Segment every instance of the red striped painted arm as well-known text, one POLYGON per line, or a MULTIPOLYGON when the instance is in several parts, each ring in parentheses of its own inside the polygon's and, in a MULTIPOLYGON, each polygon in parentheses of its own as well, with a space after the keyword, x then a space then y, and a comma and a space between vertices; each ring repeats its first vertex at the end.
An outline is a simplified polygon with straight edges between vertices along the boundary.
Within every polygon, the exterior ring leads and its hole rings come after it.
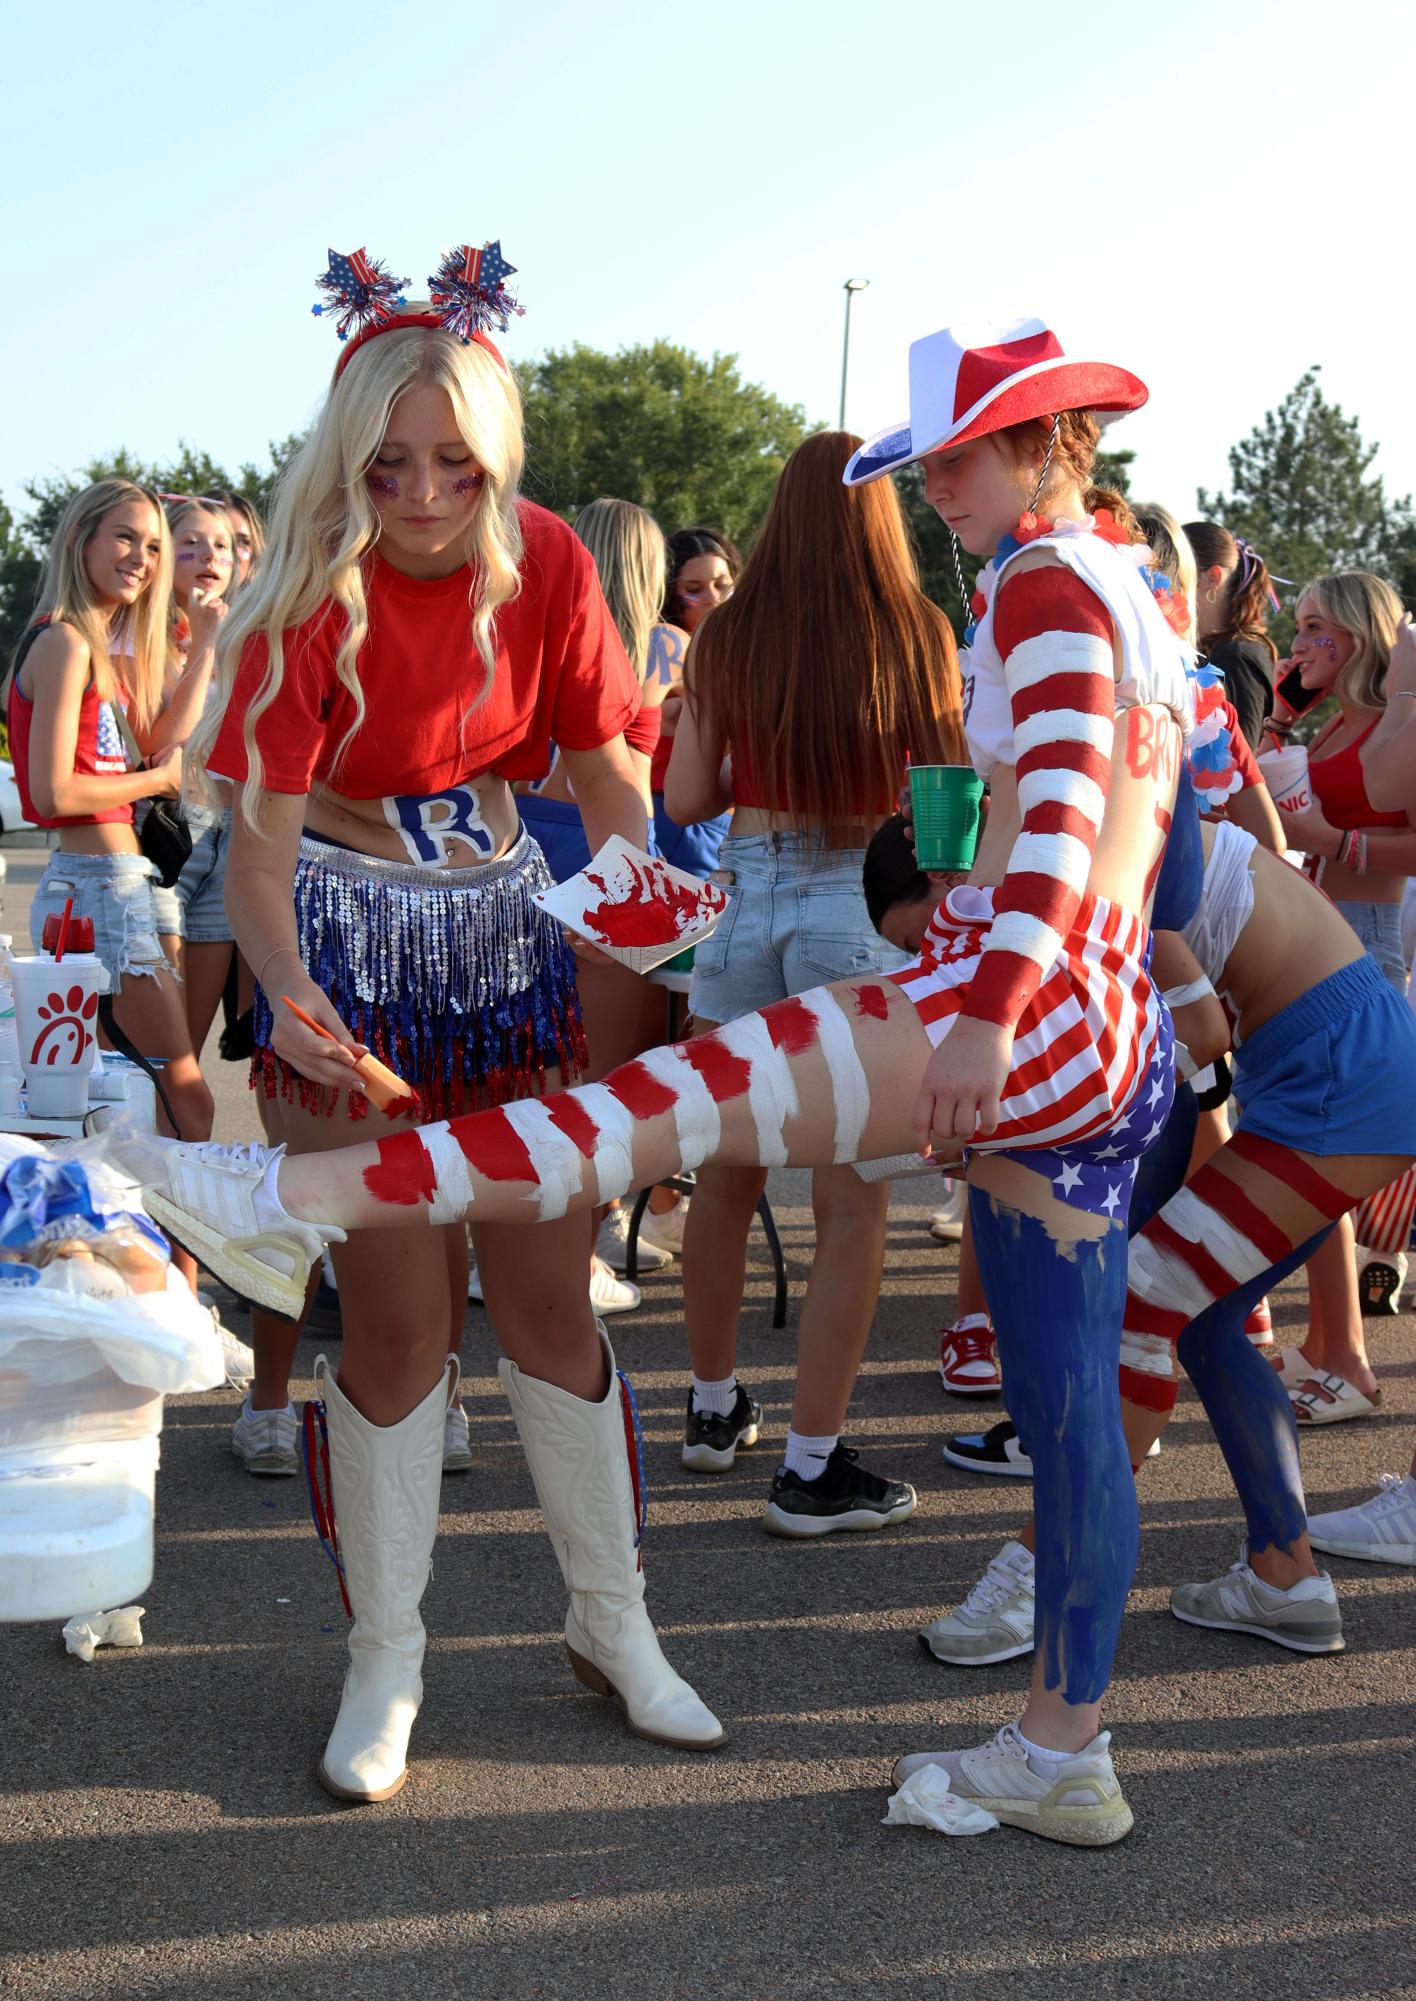
POLYGON ((1007 874, 994 899, 995 915, 986 948, 963 1013, 1012 1028, 1063 945, 1084 892, 1106 803, 1115 728, 1113 625, 1103 602, 1071 571, 1050 566, 1006 578, 998 595, 993 626, 1011 700, 1021 828, 1010 855, 1007 874))

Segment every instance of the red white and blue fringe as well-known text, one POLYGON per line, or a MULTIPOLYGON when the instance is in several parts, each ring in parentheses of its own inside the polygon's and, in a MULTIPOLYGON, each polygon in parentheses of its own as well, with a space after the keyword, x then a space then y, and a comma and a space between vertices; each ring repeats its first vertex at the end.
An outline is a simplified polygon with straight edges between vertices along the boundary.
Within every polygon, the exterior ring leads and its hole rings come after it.
MULTIPOLYGON (((508 1102, 544 1087, 547 1069, 558 1068, 568 1084, 585 1068, 585 1044, 572 955, 559 928, 531 900, 552 881, 539 847, 524 832, 504 858, 472 870, 437 870, 383 860, 309 838, 302 841, 293 887, 298 941, 304 966, 356 1037, 420 1094, 419 1118, 446 1118, 508 1102)), ((296 1074, 271 1049, 272 1017, 269 1000, 257 987, 252 1083, 310 1111, 333 1113, 337 1096, 347 1097, 350 1116, 365 1116, 368 1103, 359 1093, 337 1094, 296 1074)))

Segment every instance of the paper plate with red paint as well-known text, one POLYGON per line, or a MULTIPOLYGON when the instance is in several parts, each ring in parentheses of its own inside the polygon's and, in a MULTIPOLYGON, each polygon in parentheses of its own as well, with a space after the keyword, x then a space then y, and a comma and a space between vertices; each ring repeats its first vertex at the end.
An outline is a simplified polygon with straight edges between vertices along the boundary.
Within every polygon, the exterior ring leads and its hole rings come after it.
POLYGON ((686 873, 614 836, 607 841, 585 870, 565 882, 536 894, 534 901, 552 917, 631 970, 646 973, 708 937, 716 927, 726 907, 726 895, 717 885, 686 873))

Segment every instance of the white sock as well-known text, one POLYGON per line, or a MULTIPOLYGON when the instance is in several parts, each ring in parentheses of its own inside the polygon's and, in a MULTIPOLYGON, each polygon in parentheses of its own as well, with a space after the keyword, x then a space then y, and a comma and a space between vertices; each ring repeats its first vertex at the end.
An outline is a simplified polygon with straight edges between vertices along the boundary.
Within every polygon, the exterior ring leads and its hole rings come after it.
POLYGON ((962 1316, 954 1322, 951 1331, 969 1331, 975 1329, 987 1329, 990 1325, 987 1312, 970 1314, 962 1316))
POLYGON ((816 1436, 801 1435, 789 1427, 787 1439, 784 1467, 808 1482, 817 1478, 824 1472, 827 1461, 839 1441, 839 1434, 816 1436))
POLYGON ((1038 1745, 1024 1735, 1019 1724, 1018 1735, 1029 1755, 1048 1763, 1061 1763, 1081 1754, 1076 1752, 1054 1749, 1038 1745))
POLYGON ((294 1220, 281 1201, 278 1189, 278 1174, 284 1160, 285 1148, 281 1147, 273 1151, 255 1199, 255 1207, 259 1218, 263 1207, 269 1205, 271 1221, 294 1220))
POLYGON ((700 1380, 695 1374, 692 1378, 693 1408, 696 1413, 731 1416, 737 1396, 737 1379, 734 1373, 723 1379, 711 1381, 700 1380))

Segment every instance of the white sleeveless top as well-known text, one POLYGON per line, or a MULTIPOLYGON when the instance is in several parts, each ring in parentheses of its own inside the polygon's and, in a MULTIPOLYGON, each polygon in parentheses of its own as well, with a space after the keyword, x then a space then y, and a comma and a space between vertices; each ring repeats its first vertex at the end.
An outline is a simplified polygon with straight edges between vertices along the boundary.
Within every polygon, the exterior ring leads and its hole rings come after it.
POLYGON ((1116 710, 1155 704, 1171 709, 1188 740, 1194 726, 1194 702, 1187 670, 1196 655, 1168 625, 1142 572, 1154 560, 1144 544, 1117 545, 1096 534, 1090 517, 1081 522, 1058 522, 1053 530, 990 562, 979 575, 978 588, 989 602, 960 661, 964 682, 964 720, 970 757, 977 774, 986 780, 996 764, 1015 764, 1012 714, 1003 661, 993 637, 994 611, 1002 578, 1016 557, 1033 549, 1048 548, 1097 595, 1111 616, 1122 648, 1122 673, 1116 689, 1116 710))

